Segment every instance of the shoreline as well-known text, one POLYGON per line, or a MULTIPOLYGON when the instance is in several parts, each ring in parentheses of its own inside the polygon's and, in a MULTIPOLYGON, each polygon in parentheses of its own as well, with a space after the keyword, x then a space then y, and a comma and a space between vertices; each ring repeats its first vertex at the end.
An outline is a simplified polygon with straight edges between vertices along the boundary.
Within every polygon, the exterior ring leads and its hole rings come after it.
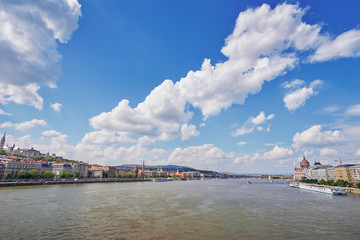
POLYGON ((152 181, 152 179, 134 178, 136 179, 90 179, 74 181, 75 180, 61 181, 45 181, 19 182, 0 182, 0 188, 7 187, 26 186, 30 186, 45 185, 43 186, 50 185, 71 184, 77 184, 98 183, 105 183, 126 182, 141 182, 152 181))

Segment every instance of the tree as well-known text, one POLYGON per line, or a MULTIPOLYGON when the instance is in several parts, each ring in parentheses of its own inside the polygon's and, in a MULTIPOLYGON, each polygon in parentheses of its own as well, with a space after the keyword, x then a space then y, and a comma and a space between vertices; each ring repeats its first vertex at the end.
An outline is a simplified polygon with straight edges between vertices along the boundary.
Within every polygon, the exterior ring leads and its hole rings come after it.
POLYGON ((80 177, 80 172, 79 171, 75 171, 75 177, 78 178, 80 177))
POLYGON ((12 179, 13 177, 11 173, 9 172, 7 172, 5 176, 5 179, 12 179))
POLYGON ((69 172, 67 171, 63 171, 60 176, 62 178, 70 178, 74 176, 69 172))
POLYGON ((33 169, 28 172, 29 178, 34 179, 39 179, 41 174, 40 173, 37 169, 33 169))
POLYGON ((55 174, 50 171, 47 171, 43 173, 43 177, 47 179, 51 179, 55 177, 55 174))
POLYGON ((24 179, 29 177, 29 173, 25 170, 20 170, 17 174, 16 178, 17 177, 19 179, 24 179))
POLYGON ((355 185, 357 186, 355 187, 360 188, 360 182, 355 185))
POLYGON ((104 171, 104 178, 108 178, 108 171, 104 171))
POLYGON ((0 155, 6 155, 6 153, 2 148, 0 151, 0 155))
POLYGON ((326 181, 323 179, 322 178, 319 182, 319 184, 324 185, 326 184, 326 181))

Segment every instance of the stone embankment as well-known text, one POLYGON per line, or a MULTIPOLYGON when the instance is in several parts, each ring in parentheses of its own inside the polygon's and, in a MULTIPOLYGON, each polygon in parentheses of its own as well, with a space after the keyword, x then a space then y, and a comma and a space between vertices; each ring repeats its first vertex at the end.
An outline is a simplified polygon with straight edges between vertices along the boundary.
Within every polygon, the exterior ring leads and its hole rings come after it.
POLYGON ((4 187, 25 186, 44 185, 48 185, 69 184, 74 184, 95 183, 104 183, 125 182, 137 182, 152 181, 151 179, 137 178, 130 178, 126 179, 122 178, 124 179, 80 179, 76 181, 75 180, 71 180, 51 181, 22 181, 4 182, 0 182, 0 187, 4 187))

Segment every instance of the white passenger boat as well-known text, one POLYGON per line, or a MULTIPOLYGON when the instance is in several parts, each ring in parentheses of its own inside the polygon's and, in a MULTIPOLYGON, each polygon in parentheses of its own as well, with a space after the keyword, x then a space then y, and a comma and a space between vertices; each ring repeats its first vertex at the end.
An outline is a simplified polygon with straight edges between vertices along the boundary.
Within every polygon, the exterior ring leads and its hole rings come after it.
POLYGON ((165 182, 169 181, 168 178, 153 178, 152 181, 155 182, 165 182))
POLYGON ((308 184, 304 183, 299 183, 299 188, 302 189, 318 192, 323 193, 334 195, 341 195, 346 196, 347 194, 344 189, 337 188, 333 188, 317 185, 308 184))

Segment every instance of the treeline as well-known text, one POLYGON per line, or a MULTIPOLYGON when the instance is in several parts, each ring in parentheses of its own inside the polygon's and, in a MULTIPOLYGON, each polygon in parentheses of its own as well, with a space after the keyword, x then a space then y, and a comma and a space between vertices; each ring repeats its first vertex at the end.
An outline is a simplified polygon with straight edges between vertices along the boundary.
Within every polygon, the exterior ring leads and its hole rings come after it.
POLYGON ((355 185, 345 180, 338 180, 336 181, 332 180, 328 180, 326 181, 323 179, 319 181, 316 179, 303 179, 302 182, 307 183, 315 184, 326 185, 332 186, 349 187, 355 187, 360 188, 360 183, 355 184, 355 185))
MULTIPOLYGON (((27 170, 21 170, 14 176, 9 172, 6 173, 5 178, 6 179, 38 179, 42 178, 47 179, 52 179, 56 177, 56 175, 50 171, 47 171, 41 174, 37 169, 32 169, 34 170, 25 171, 27 170)), ((77 171, 73 174, 67 171, 63 171, 59 177, 62 178, 71 178, 75 177, 78 178, 82 178, 83 176, 77 171)))
POLYGON ((9 172, 6 173, 5 178, 6 179, 38 179, 43 178, 50 179, 55 177, 55 174, 49 171, 47 171, 42 174, 36 169, 32 169, 34 170, 25 171, 27 170, 21 170, 14 176, 9 172))

